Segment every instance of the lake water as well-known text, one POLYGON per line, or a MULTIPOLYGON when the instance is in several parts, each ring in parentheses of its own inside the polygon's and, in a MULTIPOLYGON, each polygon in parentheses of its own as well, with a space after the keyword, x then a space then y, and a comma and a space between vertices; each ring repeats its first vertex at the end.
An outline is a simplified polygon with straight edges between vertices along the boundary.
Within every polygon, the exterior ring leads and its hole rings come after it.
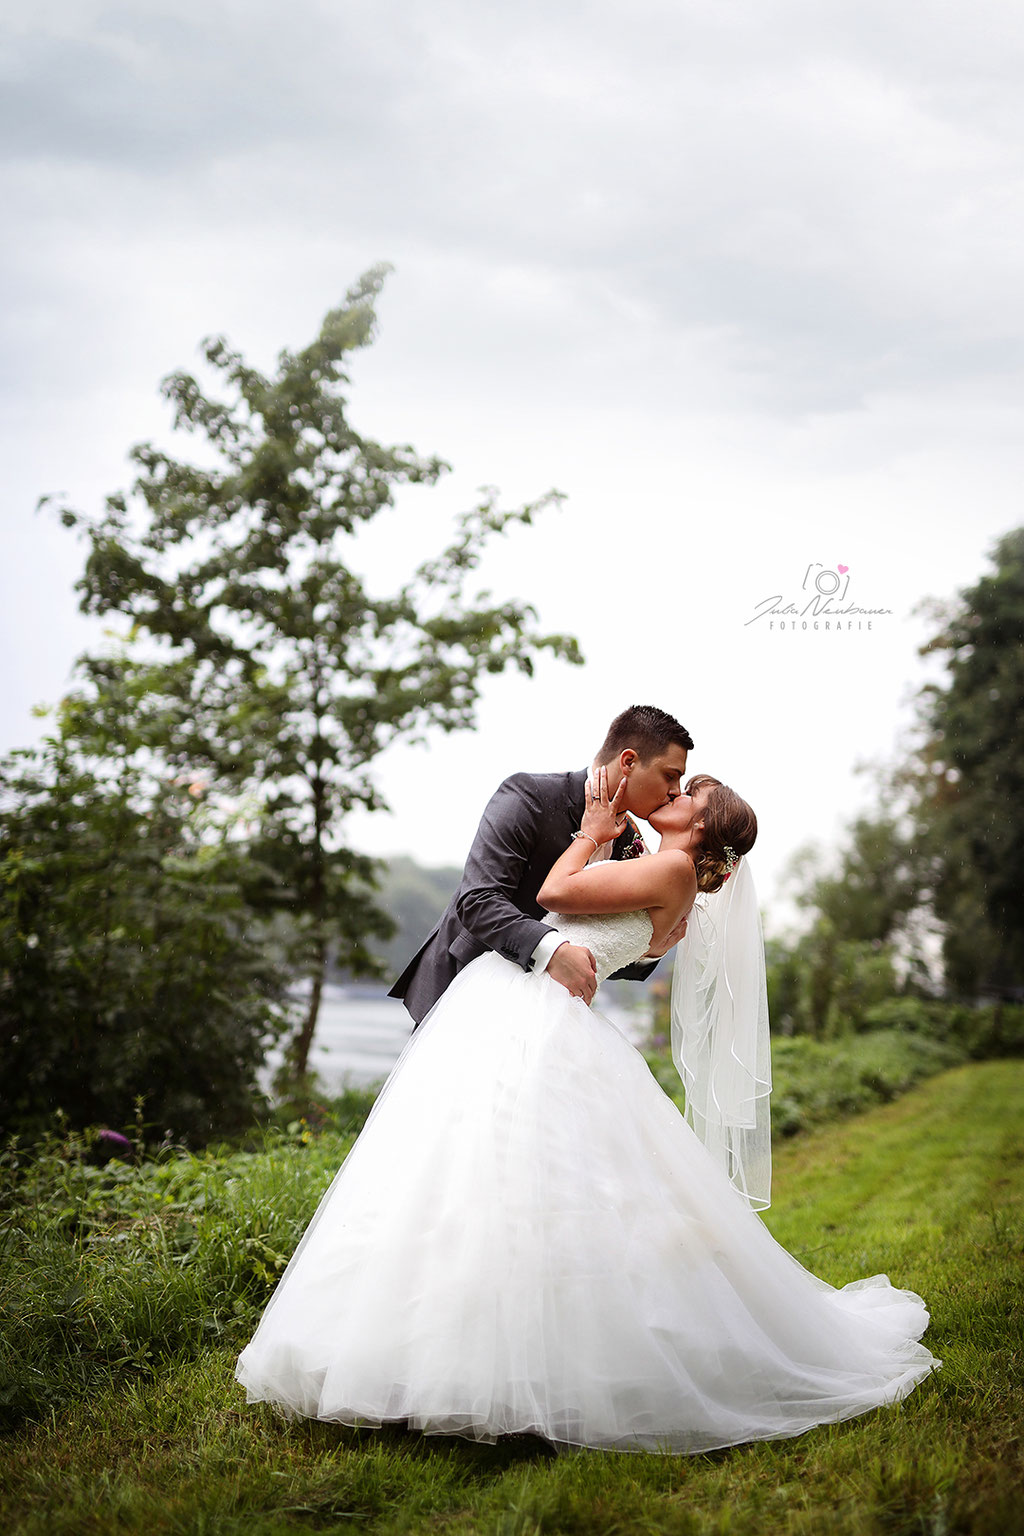
MULTIPOLYGON (((380 1082, 387 1076, 412 1033, 412 1022, 401 1001, 356 987, 328 984, 324 988, 319 1019, 309 1065, 319 1076, 328 1094, 338 1092, 347 1084, 362 1087, 380 1082)), ((644 1003, 629 1009, 602 991, 600 1009, 635 1042, 647 1032, 649 1013, 644 1003)), ((266 1087, 281 1059, 280 1049, 270 1052, 260 1079, 266 1087)))

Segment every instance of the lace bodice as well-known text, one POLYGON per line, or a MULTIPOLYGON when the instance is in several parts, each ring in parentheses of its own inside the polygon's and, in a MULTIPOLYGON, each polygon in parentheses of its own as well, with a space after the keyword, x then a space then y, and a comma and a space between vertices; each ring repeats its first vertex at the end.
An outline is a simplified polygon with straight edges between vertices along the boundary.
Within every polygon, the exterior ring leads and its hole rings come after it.
POLYGON ((627 913, 596 915, 551 915, 550 923, 572 943, 587 946, 595 957, 598 984, 602 982, 617 970, 638 960, 649 948, 653 934, 653 925, 646 909, 627 913))

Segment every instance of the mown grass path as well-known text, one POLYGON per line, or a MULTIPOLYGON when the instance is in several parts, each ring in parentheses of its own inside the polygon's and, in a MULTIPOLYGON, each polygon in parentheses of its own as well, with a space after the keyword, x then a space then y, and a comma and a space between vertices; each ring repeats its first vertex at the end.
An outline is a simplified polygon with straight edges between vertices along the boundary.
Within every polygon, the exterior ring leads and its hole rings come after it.
POLYGON ((800 1437, 693 1458, 551 1453, 537 1442, 505 1442, 494 1448, 394 1432, 362 1434, 323 1425, 282 1423, 266 1408, 246 1409, 232 1380, 233 1349, 165 1368, 155 1380, 108 1395, 0 1443, 0 1529, 18 1536, 84 1536, 88 1533, 179 1533, 183 1536, 265 1536, 302 1532, 436 1533, 440 1536, 625 1536, 807 1536, 818 1532, 849 1536, 1013 1536, 1024 1529, 1024 1062, 1008 1061, 961 1067, 931 1079, 895 1103, 780 1147, 776 1157, 775 1205, 767 1218, 774 1235, 816 1272, 836 1284, 879 1270, 927 1297, 933 1314, 928 1344, 946 1363, 901 1406, 800 1437))

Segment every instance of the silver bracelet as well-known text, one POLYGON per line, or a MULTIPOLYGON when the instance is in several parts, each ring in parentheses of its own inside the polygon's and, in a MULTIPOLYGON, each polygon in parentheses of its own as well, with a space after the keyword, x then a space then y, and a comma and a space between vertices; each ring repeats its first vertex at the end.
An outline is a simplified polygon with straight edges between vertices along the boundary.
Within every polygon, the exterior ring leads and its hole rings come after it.
POLYGON ((583 837, 585 837, 592 841, 594 845, 595 853, 598 849, 599 845, 596 839, 590 834, 588 834, 581 830, 577 830, 572 834, 571 841, 583 837))

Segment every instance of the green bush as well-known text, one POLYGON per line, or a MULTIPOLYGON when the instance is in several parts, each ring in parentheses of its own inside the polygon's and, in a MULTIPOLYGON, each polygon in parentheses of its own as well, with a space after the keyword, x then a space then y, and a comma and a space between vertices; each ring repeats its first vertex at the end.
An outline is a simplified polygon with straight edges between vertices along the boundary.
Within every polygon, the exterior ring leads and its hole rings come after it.
POLYGON ((963 1061, 966 1053, 956 1044, 890 1030, 874 1030, 843 1039, 820 1042, 801 1036, 772 1042, 773 1067, 772 1125, 775 1136, 786 1136, 899 1097, 919 1081, 963 1061))
MULTIPOLYGON (((966 1060, 969 1052, 959 1043, 891 1029, 872 1031, 821 1042, 804 1035, 772 1039, 773 1088, 771 1106, 773 1137, 783 1137, 895 1098, 922 1079, 966 1060)), ((664 1090, 683 1108, 685 1097, 668 1048, 648 1053, 647 1059, 664 1090)))
POLYGON ((1024 1007, 1015 1004, 997 1003, 975 1006, 906 996, 890 998, 872 1007, 865 1015, 865 1023, 872 1029, 911 1032, 954 1044, 962 1050, 967 1058, 976 1060, 1024 1056, 1024 1007))
POLYGON ((287 977, 255 931, 243 894, 251 865, 238 845, 209 824, 188 786, 150 778, 138 767, 126 766, 116 783, 100 778, 56 739, 34 753, 16 754, 0 765, 0 798, 5 806, 0 842, 0 1130, 30 1132, 62 1110, 74 1126, 126 1124, 140 1095, 155 1141, 164 1133, 196 1143, 246 1126, 263 1100, 256 1078, 268 1044, 288 1023, 287 977))
POLYGON ((873 1005, 865 1012, 865 1025, 873 1030, 894 1030, 921 1033, 944 1039, 950 1034, 950 1004, 908 995, 889 997, 873 1005))

